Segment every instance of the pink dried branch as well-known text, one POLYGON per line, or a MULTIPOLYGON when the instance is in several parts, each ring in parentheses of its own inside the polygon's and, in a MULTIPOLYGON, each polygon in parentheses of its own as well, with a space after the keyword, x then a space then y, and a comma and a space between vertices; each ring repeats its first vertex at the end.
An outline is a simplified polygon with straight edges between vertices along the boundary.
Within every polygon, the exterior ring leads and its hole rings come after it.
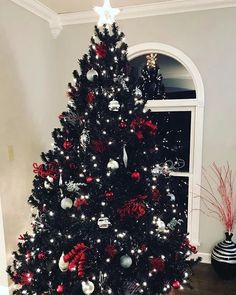
POLYGON ((214 163, 211 168, 213 175, 210 175, 204 171, 204 176, 207 182, 208 188, 201 186, 203 193, 201 197, 204 204, 209 215, 221 221, 225 226, 227 231, 231 232, 233 230, 236 220, 236 216, 234 206, 234 196, 233 185, 232 170, 227 162, 227 166, 219 167, 214 163), (213 182, 214 186, 215 187, 210 183, 213 182))

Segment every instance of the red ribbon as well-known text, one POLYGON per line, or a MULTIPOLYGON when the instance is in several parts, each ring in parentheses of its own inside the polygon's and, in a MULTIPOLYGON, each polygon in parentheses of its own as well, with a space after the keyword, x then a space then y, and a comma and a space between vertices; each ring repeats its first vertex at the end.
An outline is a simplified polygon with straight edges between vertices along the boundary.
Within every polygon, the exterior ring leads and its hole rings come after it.
POLYGON ((153 257, 155 258, 151 258, 150 261, 150 266, 152 271, 155 270, 157 272, 163 272, 165 268, 165 264, 163 259, 160 257, 153 257))
POLYGON ((56 162, 52 162, 52 163, 47 164, 48 168, 46 171, 45 166, 44 164, 38 165, 37 163, 33 163, 33 172, 37 174, 43 178, 46 178, 47 176, 51 177, 55 180, 56 178, 57 180, 59 176, 58 165, 56 162))
POLYGON ((148 197, 145 195, 140 195, 135 198, 128 201, 127 201, 123 207, 118 209, 118 214, 119 214, 121 219, 125 218, 127 216, 132 216, 138 219, 146 214, 146 207, 144 203, 142 202, 148 197))
POLYGON ((100 44, 96 44, 96 54, 99 56, 97 57, 104 58, 105 58, 107 53, 106 45, 105 44, 101 42, 100 44))
POLYGON ((83 243, 79 243, 75 246, 74 246, 72 250, 63 257, 65 263, 66 262, 70 262, 69 265, 69 270, 73 271, 74 270, 76 269, 76 265, 78 267, 77 272, 78 272, 78 276, 79 278, 83 278, 85 274, 84 268, 86 261, 86 255, 85 251, 88 249, 90 249, 83 243))
POLYGON ((135 130, 136 137, 141 141, 144 137, 144 132, 146 132, 150 135, 155 136, 157 132, 157 126, 154 124, 153 124, 151 120, 146 120, 142 118, 137 118, 132 121, 130 126, 135 130))

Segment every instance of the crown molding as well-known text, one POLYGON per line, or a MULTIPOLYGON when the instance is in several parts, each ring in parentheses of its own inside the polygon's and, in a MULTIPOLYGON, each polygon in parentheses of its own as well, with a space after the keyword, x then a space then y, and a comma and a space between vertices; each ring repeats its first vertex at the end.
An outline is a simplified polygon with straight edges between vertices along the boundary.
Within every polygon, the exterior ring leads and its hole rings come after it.
MULTIPOLYGON (((133 6, 120 7, 121 13, 118 15, 117 20, 128 19, 132 19, 160 15, 164 15, 189 12, 223 8, 236 7, 236 0, 174 0, 170 1, 133 6)), ((10 0, 13 2, 40 17, 48 22, 54 38, 56 38, 60 33, 63 27, 64 26, 69 25, 91 23, 96 23, 97 19, 97 16, 93 10, 73 13, 66 13, 58 14, 37 0, 10 0)))

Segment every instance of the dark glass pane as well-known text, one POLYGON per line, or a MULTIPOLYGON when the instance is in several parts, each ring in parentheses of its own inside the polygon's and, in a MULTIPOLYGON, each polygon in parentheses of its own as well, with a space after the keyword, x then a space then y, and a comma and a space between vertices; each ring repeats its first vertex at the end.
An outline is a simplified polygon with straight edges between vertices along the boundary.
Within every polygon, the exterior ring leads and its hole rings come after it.
POLYGON ((162 162, 167 161, 172 161, 173 163, 177 160, 184 160, 185 164, 181 168, 180 166, 178 171, 185 172, 189 172, 190 147, 190 141, 191 119, 191 111, 185 111, 183 112, 152 112, 151 114, 153 121, 157 122, 158 126, 158 132, 156 138, 157 146, 159 146, 161 152, 160 159, 162 162))
MULTIPOLYGON (((191 99, 196 98, 196 93, 194 85, 192 78, 184 66, 176 60, 171 57, 162 54, 158 54, 157 63, 160 69, 160 73, 162 74, 163 78, 163 83, 164 83, 167 96, 167 99, 191 99)), ((141 74, 142 70, 146 64, 146 55, 142 55, 130 61, 131 66, 134 78, 137 81, 141 74)))

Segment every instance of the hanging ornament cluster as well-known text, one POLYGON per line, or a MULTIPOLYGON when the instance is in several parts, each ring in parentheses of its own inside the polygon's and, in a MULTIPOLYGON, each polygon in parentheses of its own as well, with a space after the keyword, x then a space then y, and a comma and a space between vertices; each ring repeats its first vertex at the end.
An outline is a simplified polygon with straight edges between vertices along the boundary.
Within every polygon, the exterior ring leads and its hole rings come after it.
POLYGON ((100 44, 96 44, 96 55, 100 58, 105 58, 107 54, 107 50, 106 43, 105 45, 102 41, 100 44))
POLYGON ((89 249, 84 243, 78 243, 77 245, 73 247, 73 249, 68 253, 66 255, 62 254, 59 261, 59 267, 62 272, 66 272, 69 268, 70 271, 75 271, 78 266, 77 273, 79 278, 83 278, 85 274, 85 270, 84 269, 86 261, 86 255, 85 251, 89 249))
POLYGON ((110 111, 115 111, 115 112, 119 111, 120 107, 120 103, 116 100, 114 99, 110 101, 108 107, 110 111))
POLYGON ((125 202, 124 206, 123 207, 118 209, 117 211, 121 219, 123 219, 126 217, 133 217, 137 219, 138 219, 144 216, 146 212, 146 206, 144 202, 147 198, 147 196, 143 195, 142 195, 137 196, 137 197, 125 202))

